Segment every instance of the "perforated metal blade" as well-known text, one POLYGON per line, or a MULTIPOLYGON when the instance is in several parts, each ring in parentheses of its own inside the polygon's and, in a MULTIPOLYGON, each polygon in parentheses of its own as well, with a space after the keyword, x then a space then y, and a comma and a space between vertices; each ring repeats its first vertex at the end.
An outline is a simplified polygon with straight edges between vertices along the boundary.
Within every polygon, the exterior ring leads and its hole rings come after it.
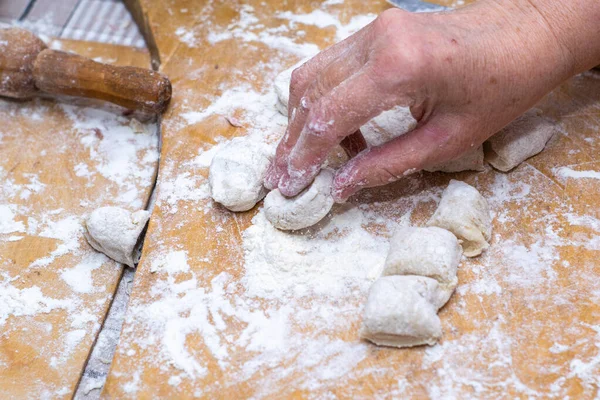
POLYGON ((394 5, 407 11, 414 12, 435 12, 447 10, 450 8, 419 0, 387 0, 387 2, 394 5))

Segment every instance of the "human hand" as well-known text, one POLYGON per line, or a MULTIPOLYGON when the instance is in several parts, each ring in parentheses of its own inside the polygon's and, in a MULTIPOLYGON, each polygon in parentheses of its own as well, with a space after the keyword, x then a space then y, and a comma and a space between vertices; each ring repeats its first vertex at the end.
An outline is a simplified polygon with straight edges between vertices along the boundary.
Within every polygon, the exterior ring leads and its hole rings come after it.
POLYGON ((383 185, 415 171, 454 159, 481 143, 529 108, 562 81, 600 61, 600 45, 581 45, 582 36, 598 34, 597 21, 600 11, 596 0, 576 0, 565 9, 556 8, 556 0, 512 0, 501 3, 491 0, 484 0, 455 12, 428 14, 411 14, 395 8, 382 13, 375 21, 352 36, 324 51, 293 72, 290 91, 288 128, 277 149, 276 156, 268 171, 265 184, 270 189, 278 188, 286 196, 294 196, 311 183, 332 148, 378 114, 395 106, 408 106, 418 123, 416 129, 385 144, 362 152, 337 171, 332 190, 335 201, 343 201, 361 188, 383 185), (583 23, 576 36, 568 28, 577 22, 583 23))

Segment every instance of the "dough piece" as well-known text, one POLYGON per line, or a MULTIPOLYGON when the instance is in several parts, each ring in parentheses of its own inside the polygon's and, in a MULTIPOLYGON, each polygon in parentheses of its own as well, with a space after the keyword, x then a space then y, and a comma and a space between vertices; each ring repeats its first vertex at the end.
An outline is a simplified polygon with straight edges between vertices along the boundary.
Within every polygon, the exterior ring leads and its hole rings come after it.
POLYGON ((370 146, 379 146, 414 129, 417 123, 410 112, 409 108, 398 106, 383 112, 361 127, 361 131, 367 142, 370 146))
POLYGON ((457 270, 462 254, 462 249, 455 235, 444 229, 436 227, 399 227, 390 241, 390 249, 385 264, 382 276, 399 275, 417 275, 434 279, 440 284, 440 291, 443 291, 442 303, 438 308, 447 302, 458 283, 457 270))
POLYGON ((387 276, 379 279, 371 286, 364 312, 361 333, 361 337, 379 345, 399 347, 409 347, 427 344, 431 345, 435 344, 442 334, 441 323, 437 315, 440 293, 438 282, 431 278, 415 276, 387 276))
POLYGON ((451 173, 471 170, 474 171, 482 171, 485 169, 484 164, 484 155, 483 146, 479 146, 473 150, 460 157, 460 158, 443 163, 430 168, 424 169, 429 172, 442 172, 451 173))
POLYGON ((150 216, 148 211, 142 210, 132 213, 130 211, 117 207, 102 207, 95 210, 90 214, 85 223, 87 229, 84 234, 89 244, 98 251, 103 253, 115 261, 125 264, 133 268, 139 260, 139 253, 136 246, 150 216))
POLYGON ((215 154, 210 165, 209 176, 209 183, 213 200, 221 204, 232 211, 238 212, 250 210, 265 196, 266 190, 263 186, 263 181, 274 152, 272 148, 263 142, 254 141, 246 136, 233 139, 215 154))
POLYGON ((284 70, 275 78, 274 85, 278 100, 276 106, 279 112, 285 116, 288 116, 288 107, 290 92, 290 86, 292 73, 294 70, 302 65, 312 57, 307 58, 303 59, 288 69, 284 70))
POLYGON ((287 198, 281 194, 278 189, 270 192, 266 197, 264 203, 265 215, 272 225, 281 230, 296 230, 305 228, 314 225, 324 218, 330 211, 334 203, 331 193, 331 187, 334 175, 332 171, 328 169, 323 169, 316 177, 312 184, 302 192, 296 196, 287 198))
POLYGON ((435 226, 449 230, 461 240, 465 256, 472 257, 478 256, 485 249, 489 247, 488 242, 491 238, 491 232, 492 228, 491 217, 488 204, 484 197, 473 187, 461 181, 451 180, 448 186, 444 191, 440 202, 435 212, 428 222, 426 226, 435 226))
POLYGON ((531 157, 541 152, 544 148, 546 144, 552 137, 556 130, 554 124, 540 115, 540 111, 535 109, 527 112, 502 130, 493 136, 484 144, 485 154, 485 160, 498 170, 506 172, 516 167, 521 163, 531 157))

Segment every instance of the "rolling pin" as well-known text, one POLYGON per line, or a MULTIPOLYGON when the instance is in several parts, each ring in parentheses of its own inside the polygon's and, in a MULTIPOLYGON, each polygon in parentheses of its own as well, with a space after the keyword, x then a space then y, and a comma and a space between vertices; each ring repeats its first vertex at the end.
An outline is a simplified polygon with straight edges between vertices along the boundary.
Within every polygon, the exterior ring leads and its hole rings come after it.
POLYGON ((167 77, 157 72, 141 68, 126 66, 119 67, 96 62, 90 59, 71 53, 48 49, 44 42, 31 32, 18 28, 0 29, 0 96, 23 99, 30 98, 42 92, 53 94, 75 96, 104 100, 124 107, 128 109, 160 114, 165 110, 171 97, 171 84, 167 77))

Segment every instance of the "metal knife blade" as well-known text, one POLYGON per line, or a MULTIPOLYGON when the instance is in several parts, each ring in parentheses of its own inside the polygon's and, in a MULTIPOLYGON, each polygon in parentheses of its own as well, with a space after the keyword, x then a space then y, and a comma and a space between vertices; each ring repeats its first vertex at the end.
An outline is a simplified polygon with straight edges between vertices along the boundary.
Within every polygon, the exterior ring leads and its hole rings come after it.
POLYGON ((414 12, 436 12, 440 11, 449 10, 450 8, 427 2, 419 0, 387 0, 387 2, 392 4, 407 11, 414 12))

